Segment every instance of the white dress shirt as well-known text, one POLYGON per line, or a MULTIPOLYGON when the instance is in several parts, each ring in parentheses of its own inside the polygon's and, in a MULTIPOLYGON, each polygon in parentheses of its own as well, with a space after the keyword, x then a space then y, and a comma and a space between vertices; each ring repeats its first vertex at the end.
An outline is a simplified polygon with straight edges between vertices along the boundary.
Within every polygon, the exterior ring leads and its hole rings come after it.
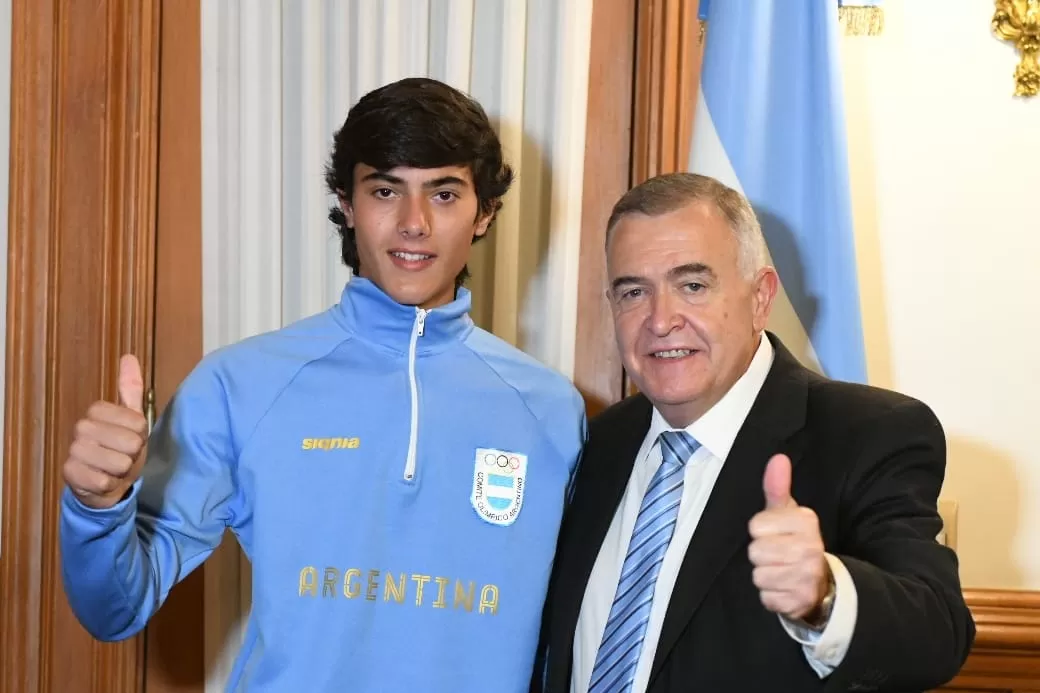
MULTIPOLYGON (((772 365, 773 347, 763 334, 759 346, 747 370, 719 402, 686 429, 701 445, 685 466, 684 486, 676 526, 657 579, 649 620, 636 671, 632 693, 645 693, 665 614, 681 564, 712 490, 737 435, 761 388, 772 365)), ((609 613, 613 602, 632 531, 646 490, 662 459, 657 439, 662 432, 673 429, 655 408, 649 429, 636 459, 626 490, 603 542, 586 588, 574 638, 571 693, 586 693, 609 613)), ((854 630, 857 611, 857 593, 850 575, 839 559, 827 553, 826 557, 835 579, 836 591, 831 617, 822 632, 815 632, 779 617, 789 636, 801 643, 808 663, 821 678, 829 675, 844 657, 854 630)))

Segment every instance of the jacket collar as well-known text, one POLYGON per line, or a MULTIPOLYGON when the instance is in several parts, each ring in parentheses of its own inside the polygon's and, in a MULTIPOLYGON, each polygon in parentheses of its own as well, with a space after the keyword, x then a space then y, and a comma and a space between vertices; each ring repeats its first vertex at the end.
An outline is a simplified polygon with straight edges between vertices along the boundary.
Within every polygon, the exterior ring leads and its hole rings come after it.
POLYGON ((330 310, 338 323, 353 336, 367 342, 401 353, 409 352, 413 334, 418 328, 420 317, 424 312, 422 336, 416 338, 416 353, 428 353, 443 349, 464 339, 474 327, 469 314, 471 306, 471 293, 461 286, 452 302, 427 311, 397 302, 369 279, 355 276, 351 278, 343 289, 340 301, 330 310))

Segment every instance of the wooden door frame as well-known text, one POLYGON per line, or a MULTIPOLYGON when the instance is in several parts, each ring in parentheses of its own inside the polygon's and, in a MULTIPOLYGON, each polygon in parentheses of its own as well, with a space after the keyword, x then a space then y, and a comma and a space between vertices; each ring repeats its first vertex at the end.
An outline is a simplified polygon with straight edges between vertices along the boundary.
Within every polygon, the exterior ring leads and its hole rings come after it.
MULTIPOLYGON (((161 30, 156 231, 154 348, 152 367, 155 412, 162 412, 179 385, 203 356, 202 279, 201 0, 171 0, 164 2, 161 30)), ((176 585, 145 631, 144 690, 148 693, 202 693, 205 687, 207 665, 204 649, 204 578, 207 568, 205 563, 176 585)))
POLYGON ((64 596, 58 545, 58 512, 63 485, 61 471, 74 423, 93 399, 115 397, 117 357, 128 350, 151 362, 159 23, 159 0, 100 0, 91 4, 69 0, 14 0, 12 7, 11 122, 7 328, 2 557, 0 567, 0 691, 87 691, 129 693, 141 690, 142 638, 111 644, 97 643, 77 623, 64 596))

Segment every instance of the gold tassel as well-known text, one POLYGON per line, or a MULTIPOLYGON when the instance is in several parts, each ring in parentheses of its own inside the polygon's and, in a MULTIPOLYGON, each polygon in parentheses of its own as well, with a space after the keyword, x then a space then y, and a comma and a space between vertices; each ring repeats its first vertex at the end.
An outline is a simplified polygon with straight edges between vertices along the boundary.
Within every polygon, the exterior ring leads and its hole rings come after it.
POLYGON ((839 23, 845 35, 856 36, 868 35, 875 36, 882 32, 884 23, 884 15, 881 7, 873 6, 841 6, 839 10, 839 23))
MULTIPOLYGON (((884 17, 883 8, 876 6, 841 6, 839 10, 839 24, 844 35, 857 36, 864 35, 875 36, 880 34, 884 27, 884 17)), ((698 45, 703 45, 707 27, 707 20, 699 19, 698 45)))

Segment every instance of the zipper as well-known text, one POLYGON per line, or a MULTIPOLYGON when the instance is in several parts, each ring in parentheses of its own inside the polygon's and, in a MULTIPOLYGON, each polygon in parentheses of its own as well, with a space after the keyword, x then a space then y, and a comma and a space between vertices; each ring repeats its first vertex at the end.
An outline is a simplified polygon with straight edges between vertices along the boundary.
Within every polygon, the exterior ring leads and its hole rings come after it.
POLYGON ((416 350, 418 338, 423 336, 426 318, 428 311, 421 308, 417 308, 416 320, 413 328, 409 351, 409 378, 411 401, 410 433, 408 451, 404 474, 404 480, 410 482, 414 479, 416 467, 418 420, 418 397, 415 367, 416 350))

